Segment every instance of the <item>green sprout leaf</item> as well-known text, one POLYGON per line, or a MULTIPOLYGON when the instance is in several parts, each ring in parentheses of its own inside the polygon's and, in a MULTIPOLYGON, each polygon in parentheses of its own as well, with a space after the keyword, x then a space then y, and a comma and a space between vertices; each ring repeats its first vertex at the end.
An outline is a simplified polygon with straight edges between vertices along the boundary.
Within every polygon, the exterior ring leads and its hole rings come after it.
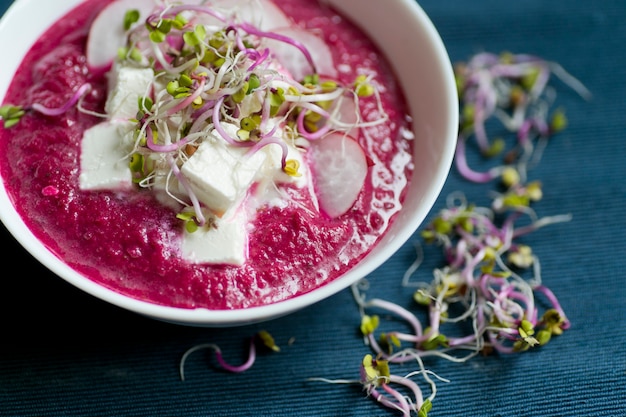
POLYGON ((140 15, 139 10, 135 9, 132 9, 127 11, 124 17, 123 26, 124 26, 124 30, 127 31, 131 28, 133 24, 139 21, 140 15))
POLYGON ((432 403, 430 399, 426 399, 423 403, 418 412, 418 417, 427 417, 429 412, 432 410, 432 403))
POLYGON ((285 165, 283 169, 284 172, 291 177, 299 177, 302 175, 299 171, 300 166, 300 162, 298 160, 294 159, 290 159, 286 160, 285 165))
POLYGON ((11 104, 0 107, 0 118, 2 118, 4 126, 7 129, 17 124, 25 113, 25 111, 19 106, 9 105, 11 104))
POLYGON ((206 28, 202 25, 196 25, 193 31, 188 31, 183 34, 183 38, 185 42, 188 46, 195 47, 200 46, 206 36, 206 28))
POLYGON ((196 232, 199 228, 195 217, 195 213, 191 211, 187 211, 183 210, 176 215, 176 217, 184 222, 185 229, 188 233, 192 233, 196 232))
POLYGON ((374 384, 379 385, 388 381, 390 377, 390 370, 388 361, 379 359, 374 359, 371 354, 366 354, 362 361, 362 368, 364 372, 365 377, 365 381, 362 381, 366 384, 374 384))
POLYGON ((251 94, 254 90, 259 88, 261 84, 261 81, 257 74, 252 73, 254 74, 251 74, 247 81, 248 86, 246 92, 247 94, 251 94))
POLYGON ((150 32, 150 40, 155 43, 161 43, 165 40, 166 36, 166 34, 157 30, 150 32))
POLYGON ((551 118, 550 123, 550 128, 552 133, 556 133, 562 131, 567 127, 568 121, 564 111, 560 109, 554 112, 551 118))
POLYGON ((368 97, 373 95, 375 91, 375 87, 369 82, 367 76, 363 75, 360 75, 356 77, 354 84, 354 88, 357 96, 362 97, 368 97))
POLYGON ((371 316, 365 314, 362 318, 360 329, 363 335, 367 336, 367 335, 371 334, 375 331, 379 324, 379 316, 375 315, 371 316))
POLYGON ((148 97, 143 96, 138 98, 138 108, 143 112, 148 112, 152 110, 153 104, 153 100, 149 97, 148 97))
POLYGON ((188 21, 182 14, 178 14, 172 22, 172 24, 176 29, 181 30, 183 29, 188 22, 188 21))
POLYGON ((270 113, 271 117, 275 117, 278 111, 281 106, 285 101, 284 95, 284 91, 282 88, 278 88, 269 92, 270 100, 270 113))
POLYGON ((269 332, 265 330, 262 330, 257 333, 257 335, 262 342, 264 346, 265 346, 276 352, 280 352, 280 347, 276 345, 276 344, 274 339, 269 332))

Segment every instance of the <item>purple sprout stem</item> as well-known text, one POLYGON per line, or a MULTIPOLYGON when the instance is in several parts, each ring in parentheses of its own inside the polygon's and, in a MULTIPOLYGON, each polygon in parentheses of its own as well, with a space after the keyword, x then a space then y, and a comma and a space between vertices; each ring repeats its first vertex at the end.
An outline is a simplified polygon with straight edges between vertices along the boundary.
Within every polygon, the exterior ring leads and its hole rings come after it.
POLYGON ((455 160, 457 168, 461 175, 468 180, 477 183, 485 183, 497 178, 501 170, 500 168, 493 168, 486 172, 478 172, 471 169, 467 164, 465 144, 465 138, 459 136, 457 143, 455 155, 455 160))
POLYGON ((35 103, 30 106, 30 109, 34 110, 47 116, 58 116, 65 113, 72 107, 86 94, 91 90, 91 84, 85 83, 79 87, 69 100, 60 107, 53 108, 49 108, 38 103, 35 103))
POLYGON ((176 162, 171 154, 167 154, 167 161, 174 175, 178 180, 185 190, 191 201, 192 205, 194 209, 195 215, 198 222, 201 226, 206 223, 206 219, 202 211, 201 205, 197 197, 191 188, 191 186, 184 175, 182 173, 176 162))
POLYGON ((203 111, 198 113, 199 114, 194 114, 195 119, 189 130, 190 134, 199 132, 202 128, 202 124, 207 120, 212 117, 213 111, 215 105, 215 101, 211 104, 203 107, 203 111))
POLYGON ((468 345, 476 341, 478 336, 475 334, 472 334, 462 337, 448 338, 448 346, 453 347, 457 347, 463 345, 468 345))
POLYGON ((526 295, 518 291, 510 290, 507 297, 510 300, 517 300, 521 302, 526 306, 524 314, 524 318, 528 321, 535 325, 537 321, 537 310, 534 306, 534 300, 526 295))
POLYGON ((447 259, 450 267, 456 269, 460 268, 465 263, 465 259, 464 255, 468 247, 468 243, 466 239, 460 239, 456 244, 454 250, 449 251, 447 259))
POLYGON ((256 152, 262 148, 266 146, 271 144, 275 144, 281 147, 282 152, 281 161, 281 167, 283 168, 286 166, 286 162, 288 151, 287 145, 283 139, 279 137, 273 136, 266 136, 256 143, 248 150, 246 154, 250 155, 256 152))
MULTIPOLYGON (((306 113, 305 111, 301 111, 297 118, 297 122, 298 130, 301 136, 302 136, 308 140, 316 140, 320 138, 326 134, 330 131, 330 124, 326 123, 323 127, 319 129, 315 132, 309 132, 306 128, 304 122, 305 117, 306 113)), ((328 113, 319 111, 319 113, 324 117, 329 117, 328 113)))
POLYGON ((377 401, 389 408, 397 410, 401 412, 404 417, 409 417, 411 412, 411 408, 408 402, 401 393, 391 387, 388 384, 384 383, 380 385, 384 391, 393 397, 397 401, 393 401, 388 398, 382 393, 373 387, 368 390, 369 394, 377 401))
POLYGON ((492 281, 498 285, 503 285, 506 283, 506 279, 498 277, 495 277, 489 274, 482 274, 479 281, 479 287, 481 291, 483 297, 487 300, 493 300, 493 295, 489 289, 489 282, 492 281))
POLYGON ((489 66, 497 64, 500 60, 499 56, 495 54, 487 52, 478 53, 473 56, 468 65, 473 68, 476 67, 482 67, 489 66))
POLYGON ((311 55, 305 46, 300 42, 294 39, 287 36, 281 35, 277 33, 267 32, 263 31, 252 25, 244 22, 237 25, 237 26, 250 34, 258 36, 276 40, 289 44, 295 47, 300 50, 306 59, 313 71, 314 74, 317 70, 311 55))
POLYGON ((161 145, 154 143, 154 135, 152 129, 147 125, 146 132, 147 139, 146 141, 146 145, 150 150, 161 153, 165 153, 177 151, 187 144, 195 140, 189 136, 184 138, 179 141, 169 144, 165 145, 161 145))
POLYGON ((489 150, 489 145, 487 136, 484 122, 483 111, 476 110, 476 115, 473 122, 474 130, 474 134, 477 143, 481 152, 485 153, 489 150))
POLYGON ((233 138, 224 129, 221 124, 220 119, 220 112, 226 96, 221 96, 217 101, 212 111, 212 118, 215 129, 224 140, 233 146, 246 147, 252 146, 254 142, 244 141, 240 141, 233 138))
POLYGON ((396 331, 392 332, 388 332, 387 334, 395 337, 399 340, 415 343, 420 343, 428 339, 427 335, 431 333, 426 334, 422 335, 417 335, 400 332, 394 332, 396 331))
POLYGON ((418 336, 422 335, 423 332, 421 324, 415 315, 397 304, 380 299, 374 298, 365 303, 364 307, 375 307, 384 309, 397 315, 404 319, 410 324, 413 329, 415 335, 418 336))
POLYGON ((489 341, 491 346, 497 351, 501 353, 505 353, 507 354, 515 352, 512 346, 505 346, 502 341, 498 340, 496 333, 492 331, 488 331, 487 333, 487 337, 489 341))
POLYGON ((418 411, 422 406, 424 401, 422 391, 418 385, 412 380, 406 377, 402 377, 395 375, 390 375, 389 380, 394 383, 400 384, 405 386, 411 390, 413 394, 415 399, 415 403, 413 407, 418 411))
POLYGON ((256 350, 254 340, 254 338, 250 341, 248 358, 243 364, 235 366, 230 364, 224 360, 221 350, 218 347, 215 351, 216 359, 221 366, 226 370, 234 373, 238 373, 243 372, 249 369, 254 363, 256 359, 256 350))
POLYGON ((461 272, 461 276, 465 279, 466 284, 470 287, 475 287, 475 282, 473 272, 483 259, 486 251, 485 247, 481 247, 475 255, 469 259, 467 261, 465 266, 461 272))
POLYGON ((262 54, 256 54, 258 55, 255 60, 250 66, 248 69, 249 72, 252 72, 256 67, 260 65, 269 58, 270 54, 270 52, 269 48, 265 48, 262 54))
POLYGON ((218 345, 210 343, 197 345, 186 351, 181 359, 179 366, 179 371, 182 382, 185 380, 184 371, 184 366, 187 359, 192 353, 202 349, 211 349, 215 351, 216 359, 222 368, 228 371, 235 373, 243 372, 250 368, 254 363, 256 359, 256 350, 254 340, 254 336, 250 342, 249 354, 246 362, 240 365, 236 366, 230 364, 224 360, 220 347, 218 345))
POLYGON ((564 331, 570 328, 571 324, 567 318, 564 311, 561 306, 557 298, 553 292, 547 287, 543 285, 539 285, 533 288, 534 290, 539 292, 546 296, 553 307, 557 311, 564 321, 561 327, 564 331))

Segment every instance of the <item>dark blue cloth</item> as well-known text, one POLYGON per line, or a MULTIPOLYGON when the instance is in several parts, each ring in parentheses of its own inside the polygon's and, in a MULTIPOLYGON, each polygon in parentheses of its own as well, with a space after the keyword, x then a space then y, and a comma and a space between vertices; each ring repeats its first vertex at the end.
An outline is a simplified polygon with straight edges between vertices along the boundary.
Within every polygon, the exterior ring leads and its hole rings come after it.
MULTIPOLYGON (((426 366, 450 382, 440 382, 431 416, 626 416, 626 271, 626 3, 622 0, 519 0, 424 0, 420 3, 440 32, 453 62, 461 61, 480 51, 530 53, 559 63, 592 91, 593 99, 586 101, 556 81, 557 104, 566 110, 570 126, 550 142, 539 165, 529 175, 543 182, 545 198, 534 206, 540 215, 573 214, 572 221, 544 228, 527 238, 542 263, 543 282, 558 295, 573 327, 541 348, 520 355, 477 357, 462 364, 429 360, 426 366)), ((150 320, 100 302, 70 286, 37 264, 3 229, 0 358, 0 416, 278 416, 373 416, 396 415, 365 396, 360 387, 307 381, 311 377, 357 379, 360 359, 368 350, 359 334, 359 313, 348 290, 309 308, 272 322, 230 329, 189 328, 150 320), (183 352, 197 343, 218 343, 232 362, 244 361, 248 337, 260 329, 268 329, 282 349, 279 353, 261 354, 252 369, 240 375, 219 371, 209 351, 198 352, 187 360, 185 382, 181 382, 177 368, 183 352)), ((413 242, 409 242, 389 261, 369 276, 373 295, 410 306, 410 291, 400 286, 402 275, 414 258, 413 242)), ((472 203, 488 205, 493 184, 469 184, 453 169, 432 215, 444 207, 447 194, 461 190, 472 203)), ((425 281, 431 272, 425 268, 419 272, 425 281)), ((1 0, 2 13, 12 2, 1 0)))

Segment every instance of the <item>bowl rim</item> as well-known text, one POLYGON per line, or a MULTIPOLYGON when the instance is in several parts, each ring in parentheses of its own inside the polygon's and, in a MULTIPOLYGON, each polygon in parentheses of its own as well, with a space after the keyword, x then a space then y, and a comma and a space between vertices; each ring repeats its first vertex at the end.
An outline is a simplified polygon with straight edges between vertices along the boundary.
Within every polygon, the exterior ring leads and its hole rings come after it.
MULTIPOLYGON (((402 229, 383 247, 382 242, 377 243, 376 253, 367 256, 347 273, 307 293, 271 304, 241 309, 225 310, 215 310, 202 308, 190 309, 164 306, 123 295, 94 282, 72 269, 40 242, 36 238, 17 213, 4 187, 0 187, 0 219, 12 236, 36 259, 59 277, 92 296, 126 310, 159 320, 184 325, 210 327, 220 327, 250 324, 281 317, 321 301, 347 288, 379 267, 396 252, 413 234, 419 227, 439 196, 451 168, 457 135, 458 117, 458 102, 454 76, 446 48, 433 23, 415 0, 395 0, 384 6, 394 5, 399 13, 408 13, 430 43, 438 69, 442 71, 442 101, 449 114, 446 115, 446 130, 440 138, 445 144, 429 191, 420 202, 421 212, 411 217, 402 229)), ((16 20, 35 6, 42 12, 35 15, 32 27, 39 28, 23 41, 30 45, 55 21, 84 0, 55 0, 54 7, 49 4, 41 10, 42 5, 35 0, 15 0, 0 20, 0 35, 16 29, 16 20)), ((358 0, 321 0, 332 5, 352 20, 355 15, 349 10, 364 9, 358 0)), ((0 72, 0 103, 4 98, 8 83, 22 58, 0 72)), ((372 35, 366 27, 361 27, 367 34, 372 35)), ((25 54, 27 47, 22 53, 21 58, 25 54)))

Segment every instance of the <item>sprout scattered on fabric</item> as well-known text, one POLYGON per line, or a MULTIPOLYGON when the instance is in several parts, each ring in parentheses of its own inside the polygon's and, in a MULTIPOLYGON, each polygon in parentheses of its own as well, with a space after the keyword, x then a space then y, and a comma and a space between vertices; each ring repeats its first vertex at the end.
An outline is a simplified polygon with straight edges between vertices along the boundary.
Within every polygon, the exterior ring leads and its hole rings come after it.
POLYGON ((460 103, 460 125, 455 160, 456 166, 463 177, 472 182, 484 183, 498 178, 507 171, 516 170, 520 176, 520 180, 524 183, 529 166, 537 164, 547 140, 567 126, 567 119, 562 109, 553 110, 552 107, 556 94, 549 84, 552 74, 585 99, 591 98, 591 94, 582 83, 567 72, 558 64, 532 55, 507 53, 495 54, 486 52, 474 55, 466 62, 460 62, 455 65, 455 73, 460 103), (502 155, 502 162, 485 171, 478 171, 469 167, 466 155, 468 143, 472 138, 481 155, 490 159, 502 155), (491 138, 488 132, 491 123, 497 121, 506 131, 515 134, 515 142, 513 146, 507 145, 505 139, 498 137, 491 138))
POLYGON ((407 417, 415 413, 419 417, 426 417, 432 408, 432 402, 436 394, 436 385, 431 376, 445 382, 449 382, 425 369, 419 356, 414 358, 420 369, 404 375, 391 374, 390 361, 380 355, 375 357, 367 353, 362 359, 359 370, 360 378, 352 380, 317 378, 310 378, 309 381, 317 381, 335 384, 356 384, 361 385, 368 396, 385 407, 398 412, 407 417), (422 390, 417 382, 413 378, 420 376, 430 385, 431 393, 426 399, 422 390), (405 395, 404 391, 408 391, 410 395, 405 395))
POLYGON ((490 207, 481 207, 468 203, 462 193, 451 193, 446 206, 421 231, 421 242, 416 242, 417 258, 404 275, 401 285, 414 288, 413 307, 406 308, 388 300, 367 297, 367 280, 354 284, 352 290, 361 315, 360 329, 365 343, 371 350, 360 363, 360 380, 350 380, 315 378, 311 380, 333 383, 360 383, 371 398, 384 406, 405 416, 426 416, 431 409, 437 390, 435 380, 447 381, 426 369, 424 360, 435 357, 454 362, 465 362, 479 354, 518 354, 544 345, 570 327, 570 323, 555 294, 543 283, 539 260, 528 243, 528 235, 540 228, 572 220, 569 214, 539 217, 531 206, 543 198, 541 181, 527 181, 528 165, 539 162, 540 150, 549 137, 565 128, 566 122, 563 110, 556 111, 548 122, 548 110, 556 94, 548 88, 549 75, 553 73, 584 97, 589 98, 590 94, 581 84, 558 65, 527 55, 480 53, 456 67, 461 114, 458 145, 455 160, 459 172, 467 181, 483 183, 498 179, 501 190, 493 193, 490 207), (487 120, 495 117, 510 131, 517 134, 517 144, 505 154, 504 163, 485 172, 478 172, 467 166, 466 141, 474 137, 481 157, 491 158, 504 152, 506 146, 503 140, 489 138, 487 120), (412 278, 419 269, 423 256, 423 244, 438 246, 442 251, 444 265, 433 270, 430 281, 415 282, 412 278), (413 364, 415 370, 402 377, 393 374, 395 366, 413 364), (431 389, 431 395, 424 399, 419 386, 413 379, 417 375, 431 389), (412 395, 404 396, 392 384, 406 387, 412 395), (402 330, 393 330, 394 326, 402 326, 402 330), (419 318, 426 316, 426 324, 419 318))
MULTIPOLYGON (((432 406, 437 391, 433 373, 425 368, 424 360, 432 356, 455 362, 464 362, 479 354, 515 354, 543 345, 570 327, 570 322, 553 292, 543 284, 539 260, 528 245, 518 243, 518 239, 544 226, 571 220, 569 215, 538 218, 531 209, 511 209, 501 218, 491 208, 470 206, 460 194, 452 194, 447 205, 422 231, 423 243, 439 246, 442 250, 446 265, 433 270, 433 281, 414 283, 410 280, 418 268, 422 258, 420 250, 415 265, 408 269, 403 279, 403 285, 416 287, 413 297, 415 309, 406 308, 387 300, 366 297, 365 281, 352 285, 352 291, 361 313, 360 329, 366 343, 376 356, 367 355, 361 365, 361 383, 368 394, 380 404, 409 416, 413 413, 425 417, 432 406), (417 367, 415 371, 403 377, 391 375, 392 365, 412 363, 417 367), (420 375, 433 393, 426 399, 422 398, 420 387, 410 377, 420 375), (411 402, 388 384, 407 386, 413 395, 411 402), (381 317, 387 317, 386 327, 402 323, 403 329, 380 332, 381 317), (424 325, 419 317, 424 308, 429 321, 424 325), (521 272, 529 269, 533 276, 524 278, 521 272), (468 322, 472 332, 462 334, 468 322)), ((357 382, 318 379, 328 382, 357 382)))
POLYGON ((239 365, 235 365, 231 364, 224 359, 221 348, 217 345, 212 343, 202 344, 194 346, 186 351, 181 358, 179 365, 180 380, 185 381, 185 375, 184 370, 186 361, 191 354, 200 350, 210 349, 214 351, 217 362, 226 371, 234 373, 241 373, 251 368, 255 363, 257 356, 257 345, 261 346, 274 352, 279 352, 280 348, 276 344, 270 333, 262 329, 250 339, 248 356, 245 362, 239 365))

